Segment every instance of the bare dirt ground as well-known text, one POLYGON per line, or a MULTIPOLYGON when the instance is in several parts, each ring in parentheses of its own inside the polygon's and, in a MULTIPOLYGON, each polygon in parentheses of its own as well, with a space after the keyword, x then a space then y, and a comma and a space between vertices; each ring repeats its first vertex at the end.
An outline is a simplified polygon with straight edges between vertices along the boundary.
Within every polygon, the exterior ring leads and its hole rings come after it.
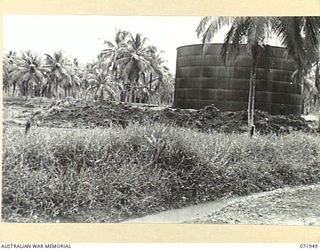
POLYGON ((285 225, 297 225, 320 226, 320 184, 307 186, 284 188, 267 192, 259 193, 243 197, 224 199, 174 210, 166 211, 160 213, 129 220, 122 222, 128 224, 135 223, 173 223, 196 224, 250 224, 285 225))
MULTIPOLYGON (((168 125, 172 125, 194 129, 204 132, 215 131, 229 133, 240 133, 247 132, 247 111, 229 112, 223 112, 211 105, 199 110, 177 109, 166 107, 156 107, 151 105, 141 104, 134 104, 103 102, 86 102, 82 100, 54 100, 35 98, 27 100, 16 98, 4 98, 4 124, 23 126, 30 117, 34 117, 34 123, 38 126, 67 128, 80 127, 85 128, 118 126, 125 127, 131 123, 148 124, 156 122, 168 125)), ((286 116, 278 115, 272 116, 265 112, 256 110, 255 115, 255 123, 257 131, 262 134, 273 133, 289 133, 296 130, 307 132, 314 130, 309 122, 297 115, 292 115, 286 116)))
POLYGON ((249 196, 243 200, 237 201, 237 199, 233 202, 222 208, 204 217, 193 220, 186 221, 185 223, 202 224, 252 224, 288 225, 307 225, 320 226, 320 184, 315 185, 290 188, 286 188, 269 192, 262 195, 255 195, 249 196))

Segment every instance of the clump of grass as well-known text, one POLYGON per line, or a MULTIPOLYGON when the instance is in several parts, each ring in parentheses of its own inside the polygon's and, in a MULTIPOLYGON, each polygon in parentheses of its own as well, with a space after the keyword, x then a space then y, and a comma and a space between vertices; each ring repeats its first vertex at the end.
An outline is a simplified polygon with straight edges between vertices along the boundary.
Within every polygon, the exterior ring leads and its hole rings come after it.
POLYGON ((299 133, 281 136, 261 136, 251 139, 241 134, 204 134, 192 130, 161 125, 143 126, 133 124, 124 129, 116 127, 105 129, 74 129, 70 130, 39 128, 35 128, 28 136, 24 136, 20 129, 7 129, 4 138, 3 165, 3 210, 26 217, 32 215, 55 217, 61 216, 68 217, 80 216, 86 220, 96 211, 101 211, 100 215, 90 220, 95 221, 115 221, 159 211, 198 203, 224 197, 244 195, 287 186, 308 184, 320 182, 320 141, 318 136, 299 133))

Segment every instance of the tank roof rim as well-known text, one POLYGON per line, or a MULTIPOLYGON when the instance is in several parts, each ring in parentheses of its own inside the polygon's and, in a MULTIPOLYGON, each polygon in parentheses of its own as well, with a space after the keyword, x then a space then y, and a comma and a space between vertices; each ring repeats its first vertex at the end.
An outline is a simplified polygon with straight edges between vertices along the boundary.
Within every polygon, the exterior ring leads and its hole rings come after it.
MULTIPOLYGON (((177 47, 176 50, 177 50, 184 47, 198 46, 202 46, 204 44, 200 43, 198 44, 190 44, 177 47)), ((273 48, 287 49, 285 47, 279 46, 275 46, 267 44, 265 45, 268 45, 273 48)), ((225 43, 206 43, 209 45, 222 45, 225 43)), ((244 44, 239 44, 242 45, 246 45, 246 43, 242 43, 244 44)))

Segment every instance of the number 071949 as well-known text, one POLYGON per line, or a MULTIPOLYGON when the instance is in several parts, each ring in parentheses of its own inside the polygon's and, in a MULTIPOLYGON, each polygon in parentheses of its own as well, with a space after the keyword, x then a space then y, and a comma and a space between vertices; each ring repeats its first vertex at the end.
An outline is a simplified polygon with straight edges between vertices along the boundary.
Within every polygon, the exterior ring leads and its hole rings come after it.
POLYGON ((317 249, 318 248, 318 244, 300 244, 300 248, 311 249, 317 249))

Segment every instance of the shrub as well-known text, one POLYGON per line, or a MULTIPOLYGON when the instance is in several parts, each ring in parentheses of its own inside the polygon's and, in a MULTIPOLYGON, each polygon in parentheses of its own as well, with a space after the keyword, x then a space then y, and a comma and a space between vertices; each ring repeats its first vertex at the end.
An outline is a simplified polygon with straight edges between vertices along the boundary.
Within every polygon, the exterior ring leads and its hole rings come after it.
POLYGON ((192 130, 155 124, 147 126, 132 124, 125 129, 117 127, 106 129, 74 129, 70 130, 60 129, 36 128, 26 137, 19 129, 7 129, 4 138, 3 163, 3 204, 4 210, 26 217, 35 214, 52 218, 63 216, 72 218, 79 215, 89 221, 91 215, 98 211, 102 212, 90 221, 115 221, 159 211, 198 203, 224 197, 243 195, 269 190, 286 186, 316 183, 320 181, 320 141, 318 136, 296 132, 289 135, 277 136, 259 136, 250 140, 245 134, 200 133, 192 130))

